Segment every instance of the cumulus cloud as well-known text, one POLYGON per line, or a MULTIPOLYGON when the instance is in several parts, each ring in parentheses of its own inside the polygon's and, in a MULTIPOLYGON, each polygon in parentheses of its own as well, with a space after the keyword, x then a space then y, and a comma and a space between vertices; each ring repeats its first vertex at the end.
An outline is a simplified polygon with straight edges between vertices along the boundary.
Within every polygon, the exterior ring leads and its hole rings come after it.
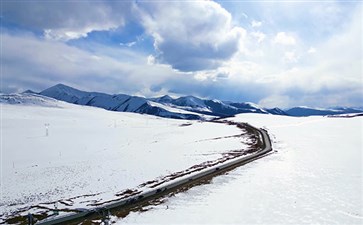
MULTIPOLYGON (((252 82, 242 83, 235 79, 230 79, 228 71, 222 69, 193 72, 182 72, 173 70, 170 66, 152 63, 154 57, 130 51, 129 48, 119 48, 117 58, 110 57, 116 53, 109 54, 96 52, 90 52, 70 46, 65 43, 41 39, 31 35, 16 35, 1 33, 3 44, 1 59, 3 63, 2 85, 1 92, 19 92, 30 88, 37 92, 58 83, 64 83, 83 90, 111 93, 118 93, 135 94, 147 96, 152 96, 169 93, 177 95, 184 95, 189 94, 209 98, 244 101, 256 101, 266 92, 252 82), (257 94, 254 90, 261 90, 257 94), (152 61, 147 64, 147 60, 152 61)), ((102 50, 107 51, 107 48, 102 50)))
MULTIPOLYGON (((20 1, 6 1, 2 6, 2 14, 6 22, 30 28, 39 33, 43 33, 43 37, 48 40, 67 41, 74 39, 84 38, 93 31, 109 31, 123 26, 129 21, 141 23, 145 30, 154 40, 154 47, 157 53, 154 57, 156 63, 168 64, 181 71, 189 71, 208 70, 216 68, 229 59, 239 50, 240 40, 245 36, 245 30, 232 24, 231 14, 214 1, 192 2, 174 2, 166 4, 158 2, 102 1, 86 1, 34 1, 28 2, 20 1)), ((130 42, 123 45, 130 47, 134 44, 130 42)), ((259 41, 264 38, 259 34, 259 41)))
POLYGON ((132 8, 132 2, 122 2, 108 3, 100 1, 40 1, 34 0, 36 1, 4 1, 1 8, 3 19, 6 21, 37 30, 42 31, 45 38, 49 39, 65 41, 82 37, 86 37, 88 33, 95 31, 110 30, 124 25, 126 16, 132 8))
POLYGON ((261 3, 256 11, 261 15, 251 15, 250 18, 260 18, 263 22, 247 20, 245 24, 247 31, 237 25, 236 19, 220 5, 212 1, 174 1, 167 4, 154 1, 139 1, 135 3, 127 1, 88 1, 4 1, 1 8, 2 20, 7 27, 1 34, 3 46, 1 57, 3 70, 1 91, 17 91, 32 88, 39 91, 56 83, 62 82, 85 90, 100 91, 112 93, 122 92, 130 94, 150 95, 165 93, 181 95, 194 95, 225 100, 260 102, 264 106, 288 107, 301 104, 315 106, 348 105, 357 105, 363 103, 362 62, 362 52, 358 45, 362 41, 361 10, 353 4, 348 7, 337 3, 311 4, 300 3, 284 4, 274 4, 274 10, 261 3), (150 41, 147 46, 133 36, 127 39, 113 39, 114 43, 109 46, 102 41, 98 42, 90 33, 94 31, 109 31, 115 28, 122 30, 125 23, 127 28, 131 21, 136 24, 139 33, 150 41), (335 10, 316 10, 330 4, 335 10), (34 35, 19 34, 22 29, 34 35), (81 41, 66 42, 84 37, 81 41), (304 26, 299 27, 302 17, 304 26))
MULTIPOLYGON (((112 50, 117 52, 117 59, 108 56, 107 52, 100 53, 93 53, 70 46, 62 42, 48 41, 29 35, 13 35, 5 33, 1 33, 1 38, 3 45, 1 57, 2 65, 2 78, 3 84, 0 91, 7 92, 21 91, 25 89, 32 88, 39 91, 57 83, 63 83, 87 90, 98 91, 102 91, 110 93, 119 93, 117 92, 132 93, 147 88, 151 85, 159 83, 176 73, 169 67, 160 65, 146 65, 147 55, 131 51, 127 49, 112 50)), ((107 47, 102 50, 107 51, 107 47)))
POLYGON ((244 29, 232 25, 232 21, 231 14, 215 2, 209 1, 195 2, 171 2, 167 4, 154 2, 150 3, 145 2, 138 4, 138 6, 143 25, 148 33, 154 38, 154 46, 158 53, 156 56, 157 62, 170 64, 172 67, 181 71, 193 71, 213 69, 221 65, 222 62, 232 57, 239 49, 240 40, 244 37, 245 33, 244 29))
POLYGON ((274 39, 274 42, 278 44, 285 45, 295 45, 296 43, 296 41, 294 37, 284 32, 280 32, 278 33, 277 33, 274 39))
MULTIPOLYGON (((347 106, 357 106, 362 105, 363 99, 363 87, 362 70, 363 60, 361 48, 359 47, 362 39, 362 30, 361 23, 362 15, 359 7, 352 11, 349 20, 345 21, 345 26, 336 33, 325 38, 324 41, 310 43, 296 42, 295 40, 295 45, 289 45, 277 44, 273 41, 269 42, 254 43, 255 38, 251 35, 247 46, 250 51, 247 55, 236 55, 231 61, 224 65, 224 69, 229 72, 229 80, 243 87, 247 84, 252 82, 261 89, 265 90, 265 95, 261 97, 258 102, 265 106, 269 106, 290 107, 298 105, 304 105, 322 107, 327 107, 336 105, 347 106)), ((304 40, 302 36, 298 40, 304 40)), ((275 39, 276 35, 271 37, 275 39)))

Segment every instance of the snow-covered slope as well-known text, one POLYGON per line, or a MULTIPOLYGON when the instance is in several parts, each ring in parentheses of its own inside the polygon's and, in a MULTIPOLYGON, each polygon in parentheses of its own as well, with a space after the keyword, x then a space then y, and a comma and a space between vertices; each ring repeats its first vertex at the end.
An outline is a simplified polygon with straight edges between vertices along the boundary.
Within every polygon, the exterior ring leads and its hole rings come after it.
POLYGON ((284 114, 282 111, 276 110, 269 111, 264 109, 253 103, 242 103, 224 102, 217 100, 212 100, 202 99, 192 96, 188 96, 177 98, 175 99, 167 95, 157 98, 145 98, 126 95, 110 95, 102 93, 92 92, 84 92, 62 84, 58 84, 43 91, 40 94, 60 100, 75 104, 95 106, 114 111, 134 112, 154 115, 171 118, 190 119, 204 119, 208 117, 202 115, 215 116, 232 116, 239 113, 246 113, 250 112, 255 113, 261 113, 284 114), (168 110, 172 108, 182 110, 178 113, 168 110), (151 102, 162 104, 165 107, 159 107, 161 105, 151 104, 151 102))
POLYGON ((248 102, 236 102, 213 100, 203 99, 192 96, 188 96, 177 98, 173 98, 167 95, 157 98, 146 98, 121 94, 117 95, 111 95, 102 93, 81 91, 71 87, 62 84, 58 84, 43 91, 39 94, 71 103, 82 105, 86 105, 100 107, 105 109, 114 111, 131 112, 154 115, 168 118, 191 119, 203 119, 208 118, 204 115, 213 116, 218 116, 227 117, 242 113, 255 113, 281 115, 301 116, 322 115, 330 115, 348 113, 356 113, 363 112, 362 109, 336 107, 329 109, 317 109, 305 107, 298 107, 292 108, 286 111, 278 108, 270 108, 272 109, 263 108, 256 104, 248 102), (175 110, 169 109, 178 109, 180 113, 175 113, 175 110), (158 104, 151 104, 153 103, 160 103, 158 104))
POLYGON ((164 96, 159 98, 152 98, 151 100, 155 101, 159 103, 168 105, 175 108, 180 108, 185 110, 199 113, 207 115, 224 116, 232 116, 241 113, 261 113, 268 114, 266 113, 285 115, 285 113, 281 110, 272 110, 268 111, 268 110, 262 108, 255 104, 246 102, 247 103, 236 103, 224 101, 214 100, 202 99, 192 96, 187 96, 174 99, 168 96, 164 96))
POLYGON ((155 115, 169 118, 184 119, 202 119, 201 115, 192 114, 188 113, 176 113, 168 111, 164 108, 161 108, 157 106, 151 106, 150 101, 142 97, 132 96, 120 94, 118 95, 111 95, 102 93, 81 91, 67 86, 62 84, 58 84, 39 93, 41 95, 51 97, 60 100, 75 104, 93 106, 102 108, 113 111, 128 112, 135 112, 137 113, 155 115))
POLYGON ((264 109, 269 113, 275 115, 287 115, 287 113, 283 110, 279 108, 275 107, 277 108, 264 109))
POLYGON ((51 107, 60 107, 65 104, 64 103, 48 97, 30 93, 31 92, 25 92, 27 93, 17 94, 4 94, 0 93, 0 103, 7 104, 18 105, 16 104, 23 105, 46 106, 51 107))
POLYGON ((303 106, 299 106, 301 107, 295 107, 290 109, 286 111, 287 114, 291 116, 303 116, 322 115, 333 115, 349 113, 358 113, 363 112, 363 110, 353 108, 341 107, 331 108, 327 109, 317 108, 311 108, 303 106))
POLYGON ((168 95, 164 95, 164 96, 156 98, 150 98, 150 100, 155 102, 162 103, 172 103, 170 102, 174 101, 174 99, 168 95))
POLYGON ((258 127, 265 127, 273 138, 273 148, 278 152, 236 169, 225 175, 216 177, 207 184, 191 188, 185 192, 178 193, 167 199, 163 200, 163 204, 146 206, 140 211, 131 213, 125 218, 112 217, 116 224, 363 224, 363 201, 362 184, 363 180, 362 161, 362 154, 363 146, 362 131, 363 117, 345 118, 332 118, 319 116, 303 117, 291 117, 261 114, 241 114, 229 119, 240 122, 247 122, 258 127))
POLYGON ((1 124, 2 140, 1 169, 2 173, 1 182, 0 221, 15 212, 25 215, 29 212, 39 212, 44 211, 44 207, 55 207, 51 202, 62 200, 57 206, 69 208, 90 207, 96 202, 110 200, 117 198, 117 194, 128 189, 132 189, 145 182, 163 176, 169 175, 174 172, 184 170, 194 165, 217 159, 232 150, 248 148, 251 141, 248 136, 241 136, 242 131, 235 126, 208 122, 176 120, 132 113, 108 111, 100 108, 71 104, 41 96, 22 94, 9 98, 2 95, 0 104, 2 112, 1 124), (43 99, 45 104, 37 105, 38 99, 43 99), (8 99, 15 99, 16 104, 9 104, 15 102, 8 99), (29 211, 30 205, 35 207, 29 211), (53 105, 61 107, 47 107, 53 105))
MULTIPOLYGON (((184 169, 196 164, 217 158, 229 151, 246 147, 249 141, 240 136, 240 130, 233 126, 197 121, 173 120, 146 115, 108 111, 99 108, 70 104, 47 97, 31 94, 1 95, 0 100, 2 115, 1 183, 0 224, 7 215, 22 209, 21 216, 31 212, 41 212, 45 207, 54 208, 53 201, 63 200, 57 207, 89 207, 96 202, 110 200, 126 189, 135 187, 146 181, 184 169), (31 205, 36 206, 29 211, 31 205)), ((113 222, 121 224, 169 224, 173 223, 196 224, 256 224, 363 224, 363 207, 361 187, 363 176, 361 166, 363 117, 335 118, 318 116, 304 117, 290 117, 253 113, 255 114, 242 114, 227 119, 239 122, 247 122, 258 127, 265 127, 273 138, 273 146, 276 153, 213 179, 209 184, 195 187, 185 192, 178 193, 157 206, 147 206, 140 212, 132 212, 124 219, 112 217, 113 222)), ((184 113, 180 109, 166 108, 174 113, 184 113)), ((166 107, 153 102, 150 106, 161 108, 166 107)), ((128 98, 120 95, 120 100, 128 98)))
POLYGON ((192 96, 184 96, 186 97, 181 97, 177 99, 174 100, 173 103, 175 105, 188 107, 195 108, 202 108, 206 107, 206 106, 203 100, 199 98, 192 96))

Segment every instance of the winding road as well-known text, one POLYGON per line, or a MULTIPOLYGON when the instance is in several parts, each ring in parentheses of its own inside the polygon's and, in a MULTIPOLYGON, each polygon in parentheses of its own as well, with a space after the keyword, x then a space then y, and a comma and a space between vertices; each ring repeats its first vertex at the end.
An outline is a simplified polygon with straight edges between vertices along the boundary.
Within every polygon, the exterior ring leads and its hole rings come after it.
POLYGON ((226 123, 229 125, 234 125, 240 128, 250 129, 258 137, 259 141, 258 140, 259 145, 258 149, 252 153, 244 156, 243 155, 239 155, 231 159, 226 160, 208 166, 175 178, 150 187, 147 191, 130 193, 122 198, 99 206, 91 209, 78 209, 78 212, 74 212, 64 215, 49 217, 36 223, 36 224, 43 225, 59 224, 68 223, 72 221, 82 220, 87 217, 98 216, 104 217, 108 214, 109 210, 122 210, 134 208, 147 202, 157 199, 181 188, 192 185, 199 182, 204 179, 225 173, 225 172, 237 167, 248 163, 265 156, 272 151, 271 141, 266 130, 257 128, 245 123, 235 123, 225 120, 213 121, 215 122, 222 123, 226 123))

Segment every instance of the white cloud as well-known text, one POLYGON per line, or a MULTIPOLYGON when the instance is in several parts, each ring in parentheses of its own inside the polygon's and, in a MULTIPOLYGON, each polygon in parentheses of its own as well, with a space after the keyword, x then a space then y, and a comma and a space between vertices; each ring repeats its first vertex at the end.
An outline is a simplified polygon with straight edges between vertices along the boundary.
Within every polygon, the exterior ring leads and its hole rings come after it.
POLYGON ((265 34, 262 32, 251 32, 251 35, 256 38, 258 43, 260 43, 266 38, 266 34, 265 34))
POLYGON ((32 1, 6 1, 2 2, 2 16, 8 21, 23 26, 40 31, 43 31, 45 38, 55 40, 65 41, 82 37, 86 37, 89 32, 96 31, 110 30, 124 25, 125 19, 132 9, 133 3, 128 1, 108 2, 86 0, 78 1, 40 1, 34 0, 32 1))
POLYGON ((307 53, 312 54, 316 53, 316 49, 314 47, 310 47, 308 51, 307 52, 307 53))
POLYGON ((224 70, 223 68, 220 68, 216 70, 212 70, 198 71, 194 73, 194 79, 198 80, 199 81, 205 81, 207 80, 212 82, 216 82, 221 79, 227 79, 229 76, 229 72, 224 70))
POLYGON ((158 53, 155 58, 160 62, 170 64, 172 67, 181 71, 193 71, 213 69, 221 65, 222 62, 232 57, 239 49, 240 40, 245 36, 245 30, 240 27, 236 27, 232 25, 232 19, 230 13, 216 3, 211 1, 205 1, 199 2, 189 1, 187 2, 171 2, 167 4, 156 2, 145 2, 138 4, 138 7, 143 25, 147 31, 154 39, 154 46, 158 53))
POLYGON ((70 41, 68 40, 83 38, 87 37, 88 33, 99 30, 107 30, 111 29, 116 28, 116 25, 110 25, 112 26, 108 26, 96 27, 94 26, 90 28, 72 28, 52 29, 45 29, 43 33, 44 38, 48 40, 63 41, 70 41))
POLYGON ((258 102, 259 105, 266 108, 271 108, 278 107, 284 109, 284 108, 288 108, 291 104, 291 100, 289 96, 285 95, 272 95, 265 98, 264 98, 258 102))
POLYGON ((256 27, 260 27, 262 24, 262 22, 260 21, 253 20, 252 19, 251 26, 255 28, 256 27))
POLYGON ((133 42, 121 43, 119 44, 122 46, 132 47, 133 46, 138 42, 134 41, 133 42))
POLYGON ((149 55, 147 58, 147 63, 148 65, 152 65, 155 64, 155 57, 153 55, 149 55))
MULTIPOLYGON (((113 53, 108 55, 117 55, 117 58, 107 56, 107 52, 101 54, 97 51, 92 53, 68 45, 62 42, 48 41, 27 35, 13 35, 2 33, 1 37, 3 45, 1 59, 3 63, 2 80, 5 85, 2 86, 2 91, 6 92, 13 91, 11 87, 16 86, 21 89, 35 88, 35 91, 39 91, 57 83, 65 83, 72 86, 88 90, 97 91, 102 91, 110 93, 116 93, 120 92, 131 93, 148 88, 153 85, 163 82, 176 74, 170 67, 156 64, 147 65, 148 56, 121 48, 117 50, 117 54, 113 53)), ((107 47, 103 47, 103 51, 107 51, 107 47)))
POLYGON ((295 51, 287 51, 286 53, 285 51, 284 57, 284 61, 288 63, 294 63, 298 62, 298 58, 295 51))
POLYGON ((324 107, 337 105, 354 106, 362 105, 363 99, 363 85, 362 72, 363 58, 360 44, 362 39, 361 14, 360 8, 352 12, 350 21, 345 21, 346 26, 334 35, 328 37, 322 42, 318 43, 314 42, 314 47, 308 42, 303 43, 304 39, 300 42, 292 46, 276 45, 274 41, 257 43, 250 32, 247 47, 249 51, 246 55, 240 54, 236 55, 230 62, 225 64, 225 70, 229 71, 229 80, 237 84, 242 87, 252 83, 265 92, 259 101, 264 106, 272 106, 289 107, 299 105, 307 105, 311 106, 324 107))
POLYGON ((294 37, 284 32, 280 32, 278 33, 277 33, 274 39, 274 42, 278 44, 287 45, 295 45, 296 43, 296 41, 294 37))

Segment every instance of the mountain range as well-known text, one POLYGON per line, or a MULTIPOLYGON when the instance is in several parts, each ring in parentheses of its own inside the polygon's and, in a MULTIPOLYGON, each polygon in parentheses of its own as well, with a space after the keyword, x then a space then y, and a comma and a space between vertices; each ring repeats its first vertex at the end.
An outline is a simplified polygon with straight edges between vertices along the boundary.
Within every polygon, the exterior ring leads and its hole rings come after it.
POLYGON ((82 91, 62 84, 58 84, 38 93, 29 90, 22 93, 41 95, 74 104, 91 106, 103 108, 107 110, 125 112, 133 112, 142 114, 146 114, 169 118, 202 120, 217 117, 226 117, 235 115, 241 113, 257 113, 281 115, 296 116, 325 115, 332 115, 348 113, 359 113, 363 112, 363 108, 349 108, 339 107, 327 109, 318 109, 306 107, 295 107, 285 111, 279 108, 263 108, 253 103, 245 102, 237 102, 203 99, 192 96, 186 96, 177 98, 173 98, 167 95, 156 98, 147 98, 122 94, 117 94, 113 95, 97 92, 90 92, 82 91))

